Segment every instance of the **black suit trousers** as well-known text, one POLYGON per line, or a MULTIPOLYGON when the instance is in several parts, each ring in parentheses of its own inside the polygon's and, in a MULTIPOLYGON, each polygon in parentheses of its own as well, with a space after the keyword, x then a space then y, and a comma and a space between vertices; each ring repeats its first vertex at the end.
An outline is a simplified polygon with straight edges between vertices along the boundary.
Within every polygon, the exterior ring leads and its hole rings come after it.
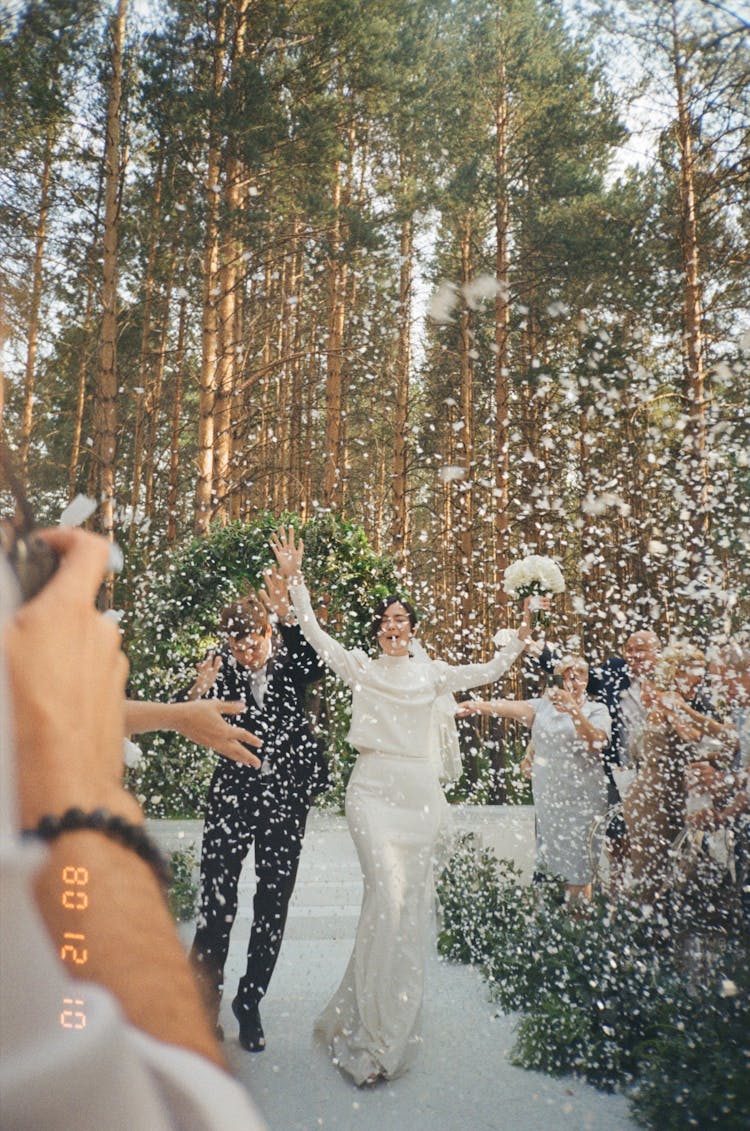
POLYGON ((254 847, 256 885, 245 975, 241 978, 235 1001, 242 1011, 256 1006, 265 993, 277 961, 296 876, 309 803, 290 796, 271 775, 249 777, 245 767, 224 766, 217 770, 209 793, 201 856, 201 905, 191 958, 212 1014, 216 1017, 222 990, 230 936, 238 905, 238 884, 242 867, 250 848, 254 847))

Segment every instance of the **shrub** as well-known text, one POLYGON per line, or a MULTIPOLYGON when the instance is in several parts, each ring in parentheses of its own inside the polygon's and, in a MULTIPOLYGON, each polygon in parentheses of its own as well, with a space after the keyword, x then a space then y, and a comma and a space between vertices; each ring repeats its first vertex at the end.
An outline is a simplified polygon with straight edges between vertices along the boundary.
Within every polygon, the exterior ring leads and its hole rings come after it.
POLYGON ((742 922, 728 906, 720 915, 716 896, 702 905, 682 893, 659 909, 625 900, 610 906, 601 898, 572 909, 563 904, 561 884, 522 887, 517 869, 488 850, 480 851, 471 835, 463 837, 437 885, 444 917, 438 947, 447 957, 481 967, 493 998, 505 1011, 522 1011, 510 1059, 517 1065, 556 1074, 574 1073, 600 1088, 631 1087, 637 1117, 653 1128, 746 1127, 750 1118, 750 950, 742 922))
POLYGON ((193 845, 183 849, 177 849, 169 854, 169 862, 172 872, 172 878, 167 897, 171 914, 178 921, 189 921, 197 915, 199 887, 196 877, 197 871, 197 858, 193 845))

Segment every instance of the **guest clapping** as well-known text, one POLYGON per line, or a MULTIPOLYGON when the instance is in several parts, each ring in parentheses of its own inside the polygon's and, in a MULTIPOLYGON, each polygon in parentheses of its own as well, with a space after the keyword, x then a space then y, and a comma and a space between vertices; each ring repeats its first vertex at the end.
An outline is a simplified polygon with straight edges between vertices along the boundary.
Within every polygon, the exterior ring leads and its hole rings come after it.
POLYGON ((653 680, 642 683, 641 696, 646 712, 638 777, 624 800, 623 808, 630 839, 630 857, 633 877, 645 898, 653 898, 664 890, 669 881, 670 847, 684 826, 686 818, 686 766, 696 753, 698 743, 712 721, 688 706, 679 689, 690 693, 697 660, 695 649, 688 645, 675 645, 667 648, 653 670, 653 680))
POLYGON ((458 714, 464 716, 472 713, 493 714, 523 722, 530 727, 534 750, 532 766, 532 786, 536 816, 537 838, 537 870, 563 877, 570 900, 590 896, 593 877, 592 859, 597 853, 595 845, 590 851, 589 840, 594 823, 606 813, 608 790, 600 756, 610 737, 611 723, 607 708, 586 696, 588 665, 580 656, 568 656, 555 666, 555 674, 562 682, 562 687, 551 687, 545 696, 526 700, 471 701, 461 704, 458 714))

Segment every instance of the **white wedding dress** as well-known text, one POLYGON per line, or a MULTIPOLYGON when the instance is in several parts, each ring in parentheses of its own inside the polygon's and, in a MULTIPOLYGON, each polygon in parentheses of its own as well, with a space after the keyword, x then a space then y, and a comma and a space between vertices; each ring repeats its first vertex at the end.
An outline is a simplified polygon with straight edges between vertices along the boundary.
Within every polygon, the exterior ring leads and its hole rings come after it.
POLYGON ((432 854, 448 808, 440 782, 445 776, 445 731, 454 733, 450 693, 493 682, 502 676, 524 648, 516 636, 488 663, 457 666, 430 660, 419 647, 417 656, 371 658, 360 649, 348 650, 329 636, 316 621, 305 585, 289 587, 302 632, 324 661, 352 690, 352 716, 348 739, 360 752, 346 791, 346 816, 362 868, 364 886, 362 907, 352 955, 340 986, 315 1024, 315 1033, 328 1047, 336 1064, 360 1084, 380 1075, 391 1079, 406 1070, 414 1059, 420 1039, 418 1031, 424 980, 424 963, 433 903, 432 854))

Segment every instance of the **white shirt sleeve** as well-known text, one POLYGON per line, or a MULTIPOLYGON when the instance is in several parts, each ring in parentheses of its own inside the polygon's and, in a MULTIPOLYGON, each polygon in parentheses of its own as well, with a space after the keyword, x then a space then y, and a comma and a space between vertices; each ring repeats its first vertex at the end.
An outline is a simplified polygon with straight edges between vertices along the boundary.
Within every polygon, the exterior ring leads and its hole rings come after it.
POLYGON ((515 633, 491 661, 480 664, 471 664, 452 666, 442 661, 435 661, 438 678, 438 691, 454 692, 495 682, 506 673, 524 649, 524 643, 515 633))
POLYGON ((316 619, 306 585, 302 583, 289 587, 289 594, 297 614, 299 626, 308 643, 312 646, 326 665, 348 685, 352 686, 361 675, 368 661, 366 654, 358 649, 348 650, 325 631, 316 619))

